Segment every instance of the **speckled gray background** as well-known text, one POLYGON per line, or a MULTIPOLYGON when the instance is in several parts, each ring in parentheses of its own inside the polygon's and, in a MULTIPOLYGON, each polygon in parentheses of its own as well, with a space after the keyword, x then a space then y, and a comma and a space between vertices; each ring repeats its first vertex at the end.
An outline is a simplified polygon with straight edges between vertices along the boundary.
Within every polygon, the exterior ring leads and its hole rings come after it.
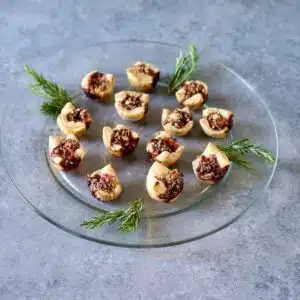
MULTIPOLYGON (((300 1, 251 0, 176 1, 118 0, 103 1, 55 0, 48 1, 0 0, 0 93, 7 88, 9 82, 18 78, 23 63, 40 54, 49 52, 71 45, 78 46, 98 41, 137 38, 184 44, 191 40, 202 46, 209 44, 239 72, 251 82, 267 101, 277 121, 280 144, 280 160, 278 169, 266 199, 262 199, 250 212, 235 224, 213 236, 197 242, 171 248, 148 250, 134 250, 103 246, 76 238, 52 226, 32 211, 11 187, 2 168, 0 167, 0 300, 21 299, 156 299, 162 300, 173 299, 237 300, 252 299, 300 299, 300 186, 299 182, 300 164, 299 154, 300 142, 300 77, 299 73, 300 57, 300 1)), ((0 98, 0 108, 10 99, 0 98)), ((11 98, 17 103, 12 89, 11 98)))

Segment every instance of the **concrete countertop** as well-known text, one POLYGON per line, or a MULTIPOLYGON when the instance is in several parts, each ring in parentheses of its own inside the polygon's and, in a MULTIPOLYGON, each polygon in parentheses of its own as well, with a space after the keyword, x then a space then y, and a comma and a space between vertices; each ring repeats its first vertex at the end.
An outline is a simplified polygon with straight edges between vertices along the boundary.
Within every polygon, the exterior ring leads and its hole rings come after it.
MULTIPOLYGON (((300 77, 299 73, 300 59, 300 1, 253 0, 174 1, 120 0, 102 1, 54 0, 50 1, 34 0, 1 0, 0 11, 0 93, 5 90, 10 82, 17 80, 23 63, 42 53, 49 53, 67 45, 80 46, 94 42, 134 38, 184 44, 192 40, 200 46, 209 45, 223 57, 256 88, 266 100, 276 120, 279 135, 280 157, 278 168, 266 198, 260 201, 240 220, 221 232, 202 240, 171 248, 145 250, 116 248, 95 244, 67 234, 43 220, 22 200, 10 184, 4 171, 0 165, 0 300, 21 299, 156 299, 163 300, 172 299, 237 300, 252 299, 300 299, 300 186, 299 182, 300 164, 299 152, 300 144, 300 77)), ((0 99, 0 108, 4 107, 5 99, 0 99)))

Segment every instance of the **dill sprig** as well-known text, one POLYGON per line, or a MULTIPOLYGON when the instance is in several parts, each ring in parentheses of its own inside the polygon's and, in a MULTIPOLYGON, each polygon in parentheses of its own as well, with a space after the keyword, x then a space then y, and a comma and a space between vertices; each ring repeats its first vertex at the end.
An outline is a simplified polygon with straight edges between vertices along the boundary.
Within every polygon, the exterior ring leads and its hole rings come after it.
POLYGON ((217 144, 217 146, 221 151, 225 153, 230 160, 240 166, 249 169, 253 169, 252 163, 245 159, 245 156, 249 154, 253 154, 257 157, 271 164, 275 164, 275 158, 272 153, 268 150, 262 147, 256 145, 252 143, 251 139, 247 138, 242 138, 235 141, 228 145, 217 144))
POLYGON ((88 221, 84 221, 81 225, 87 229, 92 229, 100 227, 106 224, 110 225, 114 223, 119 219, 120 223, 118 230, 121 232, 131 232, 136 231, 138 225, 140 221, 141 213, 143 205, 142 204, 142 199, 130 201, 129 206, 125 211, 119 210, 106 213, 98 217, 95 217, 88 221))
POLYGON ((196 71, 198 64, 199 56, 197 52, 197 49, 195 45, 190 45, 188 49, 188 54, 184 57, 181 51, 179 57, 176 58, 176 64, 175 68, 174 73, 169 81, 168 88, 169 92, 172 93, 176 91, 185 81, 189 80, 192 74, 196 71))
POLYGON ((43 103, 42 104, 40 109, 43 114, 55 117, 59 115, 62 109, 66 103, 73 101, 72 97, 68 94, 66 90, 62 88, 57 84, 48 80, 41 74, 39 74, 32 69, 29 65, 25 64, 24 67, 25 72, 31 76, 33 82, 28 85, 32 92, 37 95, 50 100, 43 103))

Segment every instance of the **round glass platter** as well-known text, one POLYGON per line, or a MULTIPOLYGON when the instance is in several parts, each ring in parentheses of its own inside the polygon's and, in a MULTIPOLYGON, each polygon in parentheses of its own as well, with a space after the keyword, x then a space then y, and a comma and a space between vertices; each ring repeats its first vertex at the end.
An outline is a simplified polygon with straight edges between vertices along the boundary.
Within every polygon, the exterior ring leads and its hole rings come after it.
MULTIPOLYGON (((12 183, 19 193, 30 206, 49 222, 79 237, 105 244, 127 247, 157 247, 174 245, 202 238, 218 231, 232 223, 245 213, 257 200, 262 198, 274 174, 276 165, 268 165, 260 161, 252 160, 256 171, 245 170, 234 165, 219 184, 211 186, 199 184, 194 176, 191 161, 203 151, 208 142, 213 140, 203 134, 198 121, 201 115, 201 110, 192 112, 194 126, 189 135, 177 139, 185 145, 185 151, 179 162, 172 167, 180 169, 184 175, 184 189, 178 200, 172 204, 158 203, 148 196, 145 185, 146 176, 151 164, 145 151, 146 141, 161 129, 161 112, 163 107, 174 108, 179 106, 174 95, 169 95, 167 91, 167 80, 174 67, 176 59, 181 49, 177 46, 165 43, 142 41, 119 41, 96 44, 79 49, 65 49, 44 57, 40 57, 28 62, 35 70, 52 79, 71 93, 77 105, 88 109, 93 118, 92 128, 80 139, 87 153, 79 168, 75 171, 64 173, 54 169, 48 159, 48 136, 60 134, 55 121, 40 114, 40 105, 44 100, 31 94, 27 88, 28 76, 24 73, 7 89, 7 93, 3 95, 6 105, 2 119, 1 134, 1 156, 3 164, 12 183), (150 93, 150 108, 144 121, 134 123, 122 120, 115 110, 113 97, 105 104, 87 98, 80 90, 80 83, 83 76, 93 70, 114 74, 116 78, 115 92, 130 89, 126 76, 125 68, 137 61, 151 62, 161 69, 161 78, 156 89, 150 93), (142 197, 144 208, 141 221, 136 232, 124 233, 117 231, 117 224, 108 225, 92 230, 87 230, 79 225, 84 221, 108 211, 126 208, 129 201, 142 197), (87 186, 87 175, 109 163, 113 164, 124 190, 120 199, 107 203, 92 198, 87 186), (123 159, 111 156, 104 147, 102 139, 102 126, 123 124, 140 133, 140 142, 134 154, 123 159), (10 89, 14 89, 14 100, 9 93, 10 89)), ((201 52, 199 68, 192 78, 207 82, 209 89, 208 106, 228 109, 234 112, 234 126, 227 140, 215 140, 226 143, 230 140, 243 137, 250 137, 256 143, 272 151, 277 161, 278 143, 276 128, 271 114, 264 101, 245 80, 206 49, 201 52)))

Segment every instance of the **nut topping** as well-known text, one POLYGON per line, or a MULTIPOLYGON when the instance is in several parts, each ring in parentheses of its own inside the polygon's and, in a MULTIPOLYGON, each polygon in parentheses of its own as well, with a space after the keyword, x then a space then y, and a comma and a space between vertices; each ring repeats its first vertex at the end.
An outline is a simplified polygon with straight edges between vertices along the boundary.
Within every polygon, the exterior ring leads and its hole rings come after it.
POLYGON ((165 119, 164 124, 172 123, 171 124, 171 125, 179 129, 184 127, 187 123, 191 121, 190 115, 186 112, 178 109, 176 109, 171 113, 170 113, 166 120, 165 119))
POLYGON ((198 166, 196 167, 196 171, 199 179, 203 181, 207 181, 207 180, 215 182, 222 178, 226 173, 228 169, 228 166, 221 168, 217 160, 217 159, 216 155, 206 156, 202 155, 198 163, 198 166))
POLYGON ((179 170, 175 169, 171 170, 166 166, 159 162, 155 161, 149 170, 146 181, 146 187, 150 197, 156 201, 168 203, 175 202, 179 196, 183 189, 184 183, 183 178, 183 174, 179 170))
POLYGON ((142 62, 137 62, 131 66, 126 70, 129 81, 132 87, 133 87, 138 90, 142 91, 146 91, 150 90, 155 87, 158 81, 160 76, 160 72, 158 68, 151 64, 142 62))
POLYGON ((86 127, 86 129, 88 129, 91 123, 91 117, 86 109, 78 108, 76 108, 76 109, 68 113, 67 116, 66 115, 68 121, 78 122, 82 122, 85 123, 86 127))
POLYGON ((232 127, 233 125, 233 113, 230 111, 225 109, 219 108, 210 107, 205 109, 204 109, 202 113, 202 117, 199 121, 201 127, 205 134, 212 137, 217 138, 222 138, 226 137, 226 136, 232 127))
POLYGON ((110 175, 108 174, 104 174, 99 173, 92 175, 88 175, 88 186, 90 190, 94 197, 96 197, 96 193, 100 190, 105 192, 108 193, 112 193, 114 190, 118 182, 115 176, 110 175))
POLYGON ((165 151, 172 153, 176 151, 178 149, 179 145, 179 144, 176 139, 165 137, 163 138, 154 138, 149 141, 149 145, 150 145, 152 151, 150 152, 148 152, 150 157, 153 159, 161 153, 165 151))
POLYGON ((88 84, 90 92, 92 92, 96 89, 98 89, 102 91, 106 89, 108 85, 108 81, 106 79, 104 74, 99 72, 93 72, 89 78, 88 84))
POLYGON ((162 125, 165 131, 170 134, 174 135, 183 136, 189 133, 193 126, 193 120, 192 120, 190 111, 189 107, 185 107, 181 109, 178 108, 172 111, 171 111, 165 107, 162 111, 162 125))
POLYGON ((206 93, 204 85, 201 83, 196 81, 192 81, 188 83, 185 83, 183 86, 183 87, 185 91, 185 96, 184 100, 185 100, 191 97, 196 94, 201 93, 203 97, 204 103, 207 99, 207 93, 206 93))
POLYGON ((202 107, 205 102, 207 101, 208 95, 208 88, 207 84, 199 80, 194 80, 192 81, 187 81, 180 87, 176 93, 176 97, 179 103, 186 107, 188 107, 192 110, 196 110, 202 107))
POLYGON ((80 145, 78 141, 73 139, 64 139, 58 146, 54 147, 50 153, 50 157, 53 158, 57 157, 61 159, 60 166, 65 170, 71 170, 77 168, 80 162, 81 162, 81 158, 75 155, 75 151, 80 148, 80 145))
POLYGON ((138 121, 144 118, 148 110, 149 97, 150 96, 144 93, 133 91, 121 91, 115 94, 115 107, 120 117, 126 120, 134 121, 138 121))
POLYGON ((114 148, 118 148, 119 150, 122 154, 124 156, 131 154, 135 149, 138 143, 139 139, 139 138, 134 138, 131 130, 126 128, 123 128, 119 129, 114 129, 112 134, 111 141, 111 147, 114 148))
POLYGON ((153 77, 157 76, 158 72, 156 72, 150 67, 144 63, 141 63, 137 65, 137 70, 142 73, 146 74, 152 77, 153 77))
POLYGON ((121 102, 121 104, 125 109, 129 110, 133 110, 135 108, 140 107, 142 106, 142 102, 139 96, 130 95, 128 94, 126 98, 121 102))
POLYGON ((118 124, 114 129, 108 126, 103 126, 103 140, 104 144, 111 154, 120 157, 128 155, 132 153, 136 148, 139 141, 139 134, 128 128, 120 124, 118 124))
POLYGON ((101 100, 107 99, 111 94, 113 92, 114 86, 114 75, 110 74, 104 74, 100 72, 94 71, 92 71, 84 76, 81 82, 81 87, 88 97, 93 98, 97 98, 101 100))
MULTIPOLYGON (((158 195, 158 197, 167 203, 174 199, 175 198, 182 192, 184 184, 183 178, 183 174, 176 169, 175 169, 170 172, 170 173, 163 177, 159 177, 155 178, 159 181, 162 182, 165 187, 165 192, 161 194, 158 195)), ((158 181, 157 184, 159 184, 158 181)))
POLYGON ((232 125, 232 116, 228 119, 222 116, 221 114, 217 113, 212 113, 208 115, 207 119, 209 124, 212 129, 217 130, 221 130, 227 127, 229 129, 231 129, 232 125))
POLYGON ((89 96, 94 95, 95 95, 95 92, 103 92, 108 86, 108 82, 106 79, 104 74, 99 72, 93 72, 88 79, 88 85, 85 91, 89 96))
POLYGON ((157 161, 165 166, 169 166, 177 162, 180 158, 184 150, 184 146, 178 141, 170 135, 165 131, 160 131, 156 133, 154 138, 152 138, 147 142, 146 149, 147 152, 152 161, 157 161))
POLYGON ((96 199, 104 201, 111 201, 119 197, 122 191, 122 187, 119 181, 115 170, 112 165, 108 164, 101 169, 95 171, 91 174, 87 176, 88 186, 91 193, 96 199))
POLYGON ((159 71, 155 71, 149 64, 141 63, 137 65, 137 68, 138 72, 143 73, 152 77, 153 78, 153 82, 152 83, 153 87, 156 86, 156 85, 158 81, 160 76, 160 72, 159 71))
POLYGON ((73 134, 78 137, 83 135, 89 127, 92 121, 92 118, 86 109, 80 108, 76 108, 71 102, 67 102, 61 111, 57 118, 57 124, 60 129, 63 133, 67 135, 69 134, 73 134))
POLYGON ((206 147, 204 151, 201 155, 196 157, 196 158, 192 163, 194 173, 198 180, 206 184, 214 184, 224 176, 228 170, 231 162, 224 152, 222 152, 213 142, 209 142, 206 147))

